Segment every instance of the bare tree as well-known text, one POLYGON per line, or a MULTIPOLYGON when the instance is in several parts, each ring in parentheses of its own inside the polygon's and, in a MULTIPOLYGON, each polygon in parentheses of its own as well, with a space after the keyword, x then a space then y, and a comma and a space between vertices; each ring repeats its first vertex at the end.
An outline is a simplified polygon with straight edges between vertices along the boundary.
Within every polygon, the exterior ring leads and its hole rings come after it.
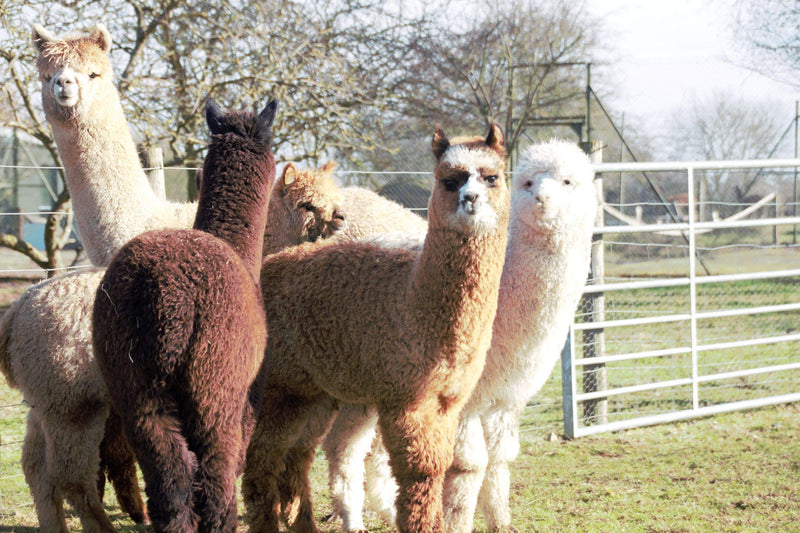
MULTIPOLYGON (((137 139, 144 145, 157 144, 168 147, 167 165, 197 164, 201 160, 207 139, 200 109, 210 95, 228 107, 256 107, 272 96, 281 100, 281 111, 275 126, 277 151, 283 158, 316 160, 336 150, 345 155, 350 151, 379 149, 381 140, 369 129, 371 118, 385 109, 392 95, 385 85, 408 44, 410 22, 396 12, 388 12, 379 0, 324 0, 316 2, 285 0, 250 2, 239 0, 188 3, 175 0, 78 0, 58 5, 44 0, 32 0, 26 3, 8 4, 0 12, 0 56, 3 60, 1 116, 2 124, 30 133, 48 149, 55 165, 60 166, 58 153, 40 107, 40 88, 35 75, 33 51, 30 41, 30 21, 38 21, 57 34, 86 29, 102 20, 116 40, 111 54, 119 76, 119 86, 125 111, 137 139)), ((8 235, 0 235, 0 243, 26 254, 44 268, 55 268, 64 239, 58 228, 70 228, 54 214, 47 222, 45 253, 8 235)), ((65 188, 51 210, 60 212, 68 209, 69 195, 65 188)))
POLYGON ((745 47, 745 62, 747 66, 764 75, 800 87, 800 3, 795 0, 747 0, 743 2, 738 2, 734 26, 734 35, 745 47))
POLYGON ((410 76, 399 86, 402 116, 440 123, 453 129, 474 131, 490 120, 500 123, 506 134, 507 144, 512 154, 538 119, 582 115, 585 84, 584 66, 594 46, 598 23, 589 19, 582 2, 563 2, 551 0, 511 0, 485 3, 472 19, 466 19, 454 29, 434 24, 421 26, 415 36, 412 53, 406 65, 416 76, 410 76))
MULTIPOLYGON (((672 157, 679 160, 726 160, 763 159, 769 157, 784 127, 776 111, 777 106, 767 101, 755 102, 745 100, 726 93, 717 93, 706 100, 695 100, 689 111, 675 112, 670 127, 672 157)), ((755 192, 763 175, 756 171, 737 170, 705 171, 700 176, 709 199, 718 201, 733 200, 740 202, 755 192)))

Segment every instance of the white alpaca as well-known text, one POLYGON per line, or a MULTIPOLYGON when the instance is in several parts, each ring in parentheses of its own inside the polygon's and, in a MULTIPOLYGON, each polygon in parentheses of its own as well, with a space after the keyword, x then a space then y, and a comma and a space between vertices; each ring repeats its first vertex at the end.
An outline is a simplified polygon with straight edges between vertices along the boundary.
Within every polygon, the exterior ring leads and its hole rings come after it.
MULTIPOLYGON (((523 154, 513 176, 511 217, 508 243, 491 346, 484 371, 469 402, 462 412, 457 435, 454 462, 447 475, 444 494, 445 530, 449 533, 464 533, 472 530, 474 512, 477 506, 485 516, 490 530, 510 529, 509 492, 509 463, 515 459, 519 449, 518 434, 519 415, 529 399, 541 389, 558 358, 587 276, 593 223, 597 205, 592 168, 586 156, 572 143, 556 140, 529 147, 523 154)), ((374 415, 357 406, 344 406, 324 445, 331 468, 339 476, 332 479, 332 491, 337 512, 341 514, 348 533, 365 529, 360 514, 363 495, 364 456, 370 448, 375 424, 374 415)), ((367 466, 367 490, 370 502, 388 521, 393 519, 395 490, 384 451, 376 441, 367 466)))

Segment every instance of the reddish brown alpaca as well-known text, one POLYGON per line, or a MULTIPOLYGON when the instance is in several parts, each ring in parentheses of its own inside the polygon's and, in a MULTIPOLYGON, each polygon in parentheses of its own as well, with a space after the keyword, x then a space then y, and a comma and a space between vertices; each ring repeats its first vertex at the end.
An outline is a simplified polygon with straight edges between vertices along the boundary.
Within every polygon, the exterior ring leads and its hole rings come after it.
POLYGON ((502 131, 494 125, 487 137, 451 144, 440 129, 434 135, 432 145, 437 160, 434 185, 429 204, 429 229, 421 253, 360 242, 302 245, 265 258, 261 278, 270 335, 264 366, 263 403, 250 446, 242 486, 253 533, 278 533, 278 513, 289 504, 298 515, 291 530, 306 533, 319 531, 313 521, 308 474, 315 446, 334 418, 339 400, 377 405, 382 433, 400 489, 398 499, 398 527, 402 533, 441 533, 443 476, 451 461, 458 414, 481 373, 490 340, 507 237, 509 198, 503 175, 505 156, 502 131))
POLYGON ((249 385, 255 377, 263 357, 266 340, 266 327, 258 281, 268 200, 275 173, 274 159, 269 147, 276 104, 274 100, 257 116, 247 113, 222 114, 212 101, 205 108, 212 139, 204 166, 197 216, 193 230, 163 230, 144 233, 124 246, 110 264, 96 296, 93 316, 94 348, 98 364, 108 386, 114 408, 121 414, 125 429, 144 474, 150 519, 156 532, 236 531, 237 513, 235 482, 241 459, 243 440, 243 418, 249 385))

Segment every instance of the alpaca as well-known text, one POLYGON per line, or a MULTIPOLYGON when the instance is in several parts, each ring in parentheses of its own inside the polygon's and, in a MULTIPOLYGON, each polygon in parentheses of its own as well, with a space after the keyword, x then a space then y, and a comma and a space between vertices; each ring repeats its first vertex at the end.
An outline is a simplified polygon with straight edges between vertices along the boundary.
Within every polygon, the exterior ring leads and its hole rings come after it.
POLYGON ((431 144, 436 161, 434 186, 429 203, 429 229, 421 252, 379 247, 371 243, 341 242, 300 246, 266 257, 261 270, 262 290, 270 335, 261 382, 261 409, 248 450, 242 487, 252 532, 278 532, 279 510, 297 496, 295 531, 317 532, 312 513, 308 472, 318 440, 328 428, 339 401, 377 405, 381 428, 400 487, 398 498, 398 526, 402 532, 442 532, 441 496, 445 472, 451 460, 458 414, 480 374, 490 339, 507 236, 508 194, 504 179, 505 153, 502 130, 493 124, 486 138, 450 140, 437 128, 431 144))
POLYGON ((259 287, 259 273, 269 197, 275 174, 274 160, 270 150, 271 128, 277 104, 273 99, 258 116, 247 113, 222 113, 212 100, 206 105, 206 117, 212 138, 204 165, 202 185, 194 230, 157 230, 135 237, 119 251, 107 269, 96 296, 93 314, 93 345, 98 365, 109 388, 109 393, 144 474, 150 519, 156 531, 235 531, 237 521, 236 480, 243 442, 243 419, 250 386, 262 362, 266 341, 266 324, 259 287))
POLYGON ((348 227, 345 217, 346 212, 341 209, 342 194, 331 176, 337 163, 330 161, 318 170, 298 170, 293 163, 286 163, 281 176, 276 182, 271 195, 267 226, 264 236, 263 255, 269 255, 289 246, 306 242, 314 242, 320 238, 328 238, 348 227))
POLYGON ((106 471, 116 491, 120 505, 138 524, 147 520, 135 473, 135 461, 126 441, 117 439, 111 432, 103 443, 106 425, 116 423, 115 416, 109 414, 107 391, 95 364, 91 349, 91 306, 75 309, 69 307, 75 294, 94 295, 104 271, 96 268, 54 277, 34 285, 16 300, 0 320, 0 368, 10 386, 19 388, 30 407, 22 453, 22 468, 31 491, 41 531, 68 533, 61 498, 66 498, 76 511, 86 532, 110 532, 115 531, 104 511, 101 500, 102 491, 98 492, 98 471, 106 471), (68 339, 66 343, 58 344, 57 339, 68 339), (64 321, 63 314, 74 319, 64 321), (68 303, 66 310, 59 303, 68 303), (100 468, 102 454, 104 470, 100 468))
POLYGON ((353 241, 391 232, 424 233, 428 227, 424 219, 397 203, 387 199, 370 190, 360 187, 338 188, 332 177, 337 164, 333 161, 328 161, 322 168, 314 170, 299 170, 291 163, 287 164, 280 179, 276 183, 270 203, 269 220, 265 235, 264 254, 269 255, 289 246, 303 242, 313 242, 320 238, 332 238, 337 241, 353 241))
POLYGON ((383 197, 372 191, 361 187, 344 187, 342 191, 342 207, 347 216, 347 228, 343 231, 336 234, 336 239, 347 239, 352 240, 368 238, 389 233, 424 234, 427 230, 427 223, 425 219, 399 204, 383 197))
POLYGON ((142 168, 114 83, 109 53, 112 41, 109 33, 101 23, 88 35, 76 35, 58 39, 37 23, 33 30, 33 40, 39 54, 36 64, 42 84, 42 103, 64 166, 66 185, 71 195, 77 229, 87 254, 94 265, 107 266, 116 251, 131 238, 150 229, 191 227, 196 211, 195 203, 174 203, 161 200, 151 188, 142 168))
MULTIPOLYGON (((559 355, 588 273, 591 239, 597 202, 593 181, 593 170, 586 155, 572 142, 553 140, 529 147, 523 154, 513 177, 509 240, 501 283, 491 347, 488 352, 484 372, 462 414, 458 428, 454 462, 447 475, 444 496, 445 523, 447 532, 462 533, 471 531, 475 509, 478 503, 491 531, 511 530, 509 506, 509 464, 518 454, 518 417, 529 399, 539 391, 550 374, 559 355)), ((374 414, 361 406, 349 406, 342 410, 325 442, 326 454, 333 470, 340 472, 333 495, 348 532, 363 530, 360 504, 363 497, 363 460, 369 450, 376 420, 374 414)), ((372 445, 367 470, 367 493, 384 518, 390 520, 394 513, 393 499, 396 489, 387 465, 386 453, 377 439, 372 445)))

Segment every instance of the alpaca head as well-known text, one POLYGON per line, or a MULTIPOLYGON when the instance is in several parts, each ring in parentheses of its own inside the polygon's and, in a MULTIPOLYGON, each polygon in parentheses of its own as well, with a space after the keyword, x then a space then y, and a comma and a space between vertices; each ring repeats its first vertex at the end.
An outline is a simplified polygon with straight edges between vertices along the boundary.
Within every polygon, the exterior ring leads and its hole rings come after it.
POLYGON ((523 152, 513 174, 512 199, 512 219, 539 233, 558 234, 569 232, 587 233, 593 225, 597 206, 597 194, 593 183, 594 171, 586 154, 573 142, 555 139, 547 142, 530 146, 523 152))
POLYGON ((224 113, 213 100, 209 99, 206 104, 206 120, 212 136, 200 181, 200 198, 220 187, 219 178, 228 178, 228 172, 210 172, 210 168, 218 170, 220 166, 236 168, 236 176, 267 181, 271 188, 274 177, 274 158, 271 151, 272 132, 271 127, 274 120, 278 102, 272 99, 259 114, 238 111, 224 113), (235 146, 236 158, 229 154, 235 146))
POLYGON ((98 23, 95 29, 87 35, 71 36, 59 40, 37 23, 33 29, 33 42, 38 52, 37 67, 42 85, 42 101, 48 120, 65 122, 90 112, 92 108, 103 107, 95 101, 108 93, 117 94, 113 82, 113 72, 109 55, 112 40, 108 31, 103 25, 98 23))
POLYGON ((269 248, 282 247, 299 244, 303 242, 313 242, 320 238, 327 238, 346 227, 345 214, 341 206, 343 195, 332 177, 336 165, 335 161, 330 161, 318 169, 298 170, 293 163, 287 163, 281 176, 276 183, 271 196, 266 241, 271 241, 269 248))
POLYGON ((434 173, 435 182, 429 202, 429 223, 431 228, 444 227, 461 233, 481 235, 494 231, 508 218, 508 193, 504 174, 506 155, 503 132, 497 124, 492 124, 487 137, 456 138, 448 140, 441 128, 437 128, 432 139, 432 149, 437 161, 434 173))

